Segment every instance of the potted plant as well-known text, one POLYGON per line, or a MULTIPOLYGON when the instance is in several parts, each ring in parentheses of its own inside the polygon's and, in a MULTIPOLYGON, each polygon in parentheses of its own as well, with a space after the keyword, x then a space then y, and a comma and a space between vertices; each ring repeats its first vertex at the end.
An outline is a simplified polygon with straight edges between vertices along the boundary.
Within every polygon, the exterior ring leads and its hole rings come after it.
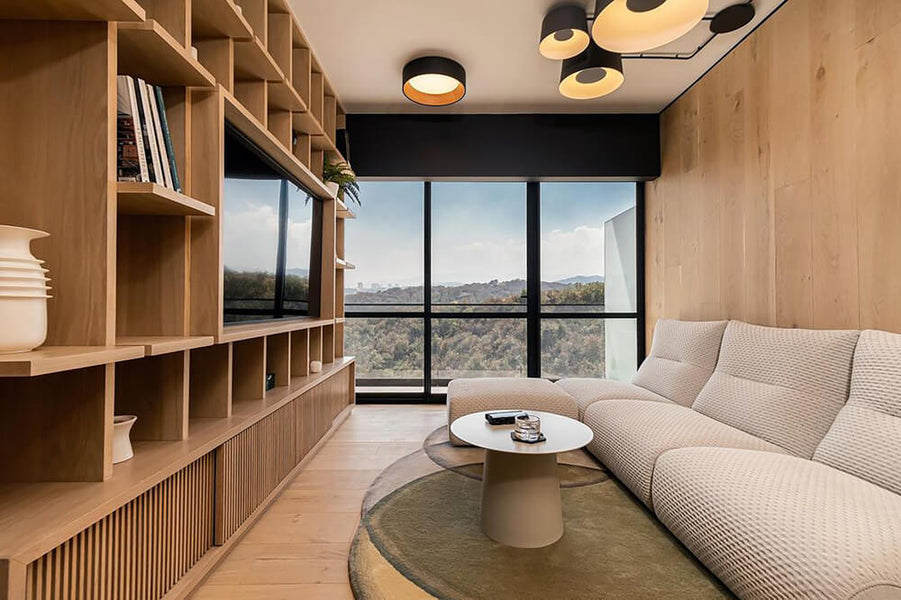
POLYGON ((335 163, 330 163, 325 161, 323 165, 323 181, 334 190, 334 186, 337 186, 337 194, 339 198, 343 200, 348 197, 360 206, 361 204, 359 193, 360 189, 355 175, 348 164, 343 161, 335 163))

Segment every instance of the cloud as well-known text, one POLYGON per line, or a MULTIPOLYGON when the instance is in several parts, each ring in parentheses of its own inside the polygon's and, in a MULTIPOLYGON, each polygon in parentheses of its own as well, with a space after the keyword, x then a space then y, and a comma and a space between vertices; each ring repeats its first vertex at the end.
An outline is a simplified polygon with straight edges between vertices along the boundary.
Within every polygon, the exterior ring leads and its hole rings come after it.
POLYGON ((556 229, 542 237, 542 254, 541 258, 542 280, 555 281, 578 275, 604 275, 604 227, 583 226, 567 231, 556 229))

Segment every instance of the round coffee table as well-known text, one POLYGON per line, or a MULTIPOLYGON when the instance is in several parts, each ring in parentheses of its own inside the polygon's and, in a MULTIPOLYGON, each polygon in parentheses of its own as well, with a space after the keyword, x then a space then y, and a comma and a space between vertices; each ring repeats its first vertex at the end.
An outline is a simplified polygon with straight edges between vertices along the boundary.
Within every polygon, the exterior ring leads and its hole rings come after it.
POLYGON ((509 546, 524 548, 535 548, 547 546, 559 540, 564 531, 559 480, 557 469, 557 454, 582 448, 593 440, 593 432, 584 424, 570 418, 538 411, 523 411, 541 418, 541 429, 548 441, 532 444, 514 441, 510 435, 514 425, 492 426, 486 421, 484 412, 469 414, 455 420, 451 425, 452 433, 465 442, 486 449, 481 499, 481 525, 483 532, 496 541, 509 546))

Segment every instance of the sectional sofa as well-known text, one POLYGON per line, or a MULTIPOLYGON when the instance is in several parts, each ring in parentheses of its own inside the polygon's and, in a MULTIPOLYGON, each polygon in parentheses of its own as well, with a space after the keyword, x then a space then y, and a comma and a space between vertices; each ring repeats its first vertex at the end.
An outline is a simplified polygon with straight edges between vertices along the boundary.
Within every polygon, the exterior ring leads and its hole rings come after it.
POLYGON ((901 335, 877 331, 831 331, 767 328, 740 322, 691 322, 664 320, 657 322, 651 351, 631 383, 594 379, 567 379, 551 384, 537 380, 452 381, 448 391, 449 419, 476 410, 507 408, 544 409, 581 418, 596 434, 588 450, 653 511, 664 525, 739 597, 751 599, 826 599, 881 600, 901 598, 901 335))

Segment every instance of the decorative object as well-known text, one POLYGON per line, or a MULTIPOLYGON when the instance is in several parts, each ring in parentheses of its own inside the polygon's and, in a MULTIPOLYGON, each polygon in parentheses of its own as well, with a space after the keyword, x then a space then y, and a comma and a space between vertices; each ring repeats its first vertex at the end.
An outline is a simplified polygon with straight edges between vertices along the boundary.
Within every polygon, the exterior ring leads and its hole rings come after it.
POLYGON ((555 60, 561 60, 573 57, 579 54, 587 48, 591 38, 588 32, 587 18, 584 6, 573 4, 564 4, 556 7, 546 14, 542 23, 539 51, 542 56, 555 60))
POLYGON ((41 267, 42 261, 32 255, 30 245, 32 240, 48 236, 46 232, 21 227, 0 225, 0 354, 28 352, 44 343, 47 333, 47 304, 50 279, 45 276, 48 270, 41 267))
POLYGON ((274 389, 276 386, 276 377, 275 373, 270 372, 266 374, 265 381, 265 390, 268 391, 274 389))
POLYGON ((451 598, 482 600, 522 597, 525 589, 529 598, 557 599, 599 597, 634 600, 660 597, 663 589, 668 600, 719 600, 733 597, 656 522, 643 505, 582 450, 560 454, 557 467, 565 513, 566 536, 547 548, 524 550, 501 548, 479 529, 479 505, 484 453, 480 448, 451 446, 444 426, 428 436, 422 448, 386 468, 371 485, 364 499, 362 519, 351 547, 348 569, 354 594, 357 600, 451 598), (543 567, 553 563, 553 577, 543 567))
POLYGON ((462 65, 451 59, 438 56, 426 56, 411 61, 403 68, 403 92, 406 97, 415 103, 427 106, 446 106, 459 102, 466 94, 466 73, 462 65))
POLYGON ((675 40, 689 32, 704 18, 709 6, 709 0, 596 0, 595 16, 592 28, 592 37, 596 44, 609 51, 621 53, 636 53, 659 47, 675 40))
POLYGON ((322 362, 320 361, 311 361, 310 366, 310 372, 313 373, 317 373, 321 372, 322 368, 322 362))
POLYGON ((621 55, 606 50, 592 43, 584 52, 573 58, 564 61, 561 70, 559 89, 560 93, 567 98, 581 100, 598 98, 609 94, 617 90, 624 82, 623 64, 621 55))
POLYGON ((134 455, 130 437, 130 432, 137 419, 136 415, 118 415, 114 416, 113 433, 113 463, 117 464, 125 461, 131 459, 134 455))
POLYGON ((323 180, 328 187, 331 184, 336 184, 338 197, 342 199, 348 197, 358 205, 361 205, 359 184, 354 173, 348 164, 343 161, 335 163, 324 161, 323 166, 323 180))
POLYGON ((525 413, 515 417, 514 422, 515 429, 512 433, 515 439, 526 442, 533 442, 537 441, 541 435, 541 419, 536 415, 525 413))
POLYGON ((727 7, 718 12, 710 21, 710 31, 714 34, 724 34, 733 32, 749 24, 754 18, 757 12, 752 4, 749 2, 744 4, 738 4, 727 7))

